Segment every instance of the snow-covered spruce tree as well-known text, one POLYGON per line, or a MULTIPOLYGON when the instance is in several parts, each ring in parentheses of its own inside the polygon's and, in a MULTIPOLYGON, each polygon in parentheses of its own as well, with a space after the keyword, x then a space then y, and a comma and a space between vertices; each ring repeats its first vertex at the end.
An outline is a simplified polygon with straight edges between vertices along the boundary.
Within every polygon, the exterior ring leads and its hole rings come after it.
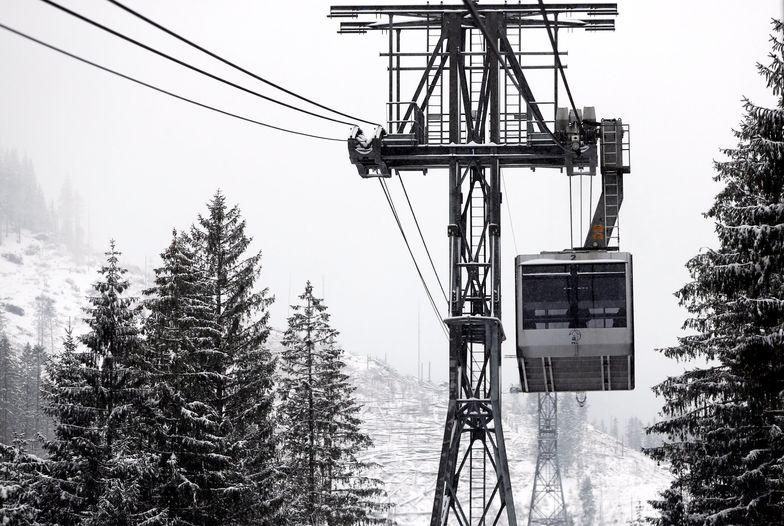
POLYGON ((14 440, 12 445, 0 444, 0 524, 6 525, 31 526, 40 524, 36 519, 40 512, 37 506, 41 505, 40 493, 44 461, 40 458, 27 452, 26 441, 19 437, 14 440))
POLYGON ((778 524, 784 515, 784 292, 784 48, 782 23, 775 20, 770 66, 757 65, 777 100, 775 108, 764 108, 744 99, 745 116, 736 134, 738 147, 723 151, 728 160, 716 163, 716 180, 724 184, 707 216, 715 221, 720 248, 700 253, 687 263, 693 280, 676 293, 691 315, 683 325, 696 333, 679 339, 679 345, 663 350, 666 356, 682 361, 708 361, 676 377, 671 377, 654 388, 666 400, 662 411, 666 419, 649 428, 668 437, 666 444, 648 451, 654 459, 668 461, 675 476, 670 488, 654 506, 661 511, 657 524, 730 524, 759 525, 778 524))
POLYGON ((43 389, 44 409, 54 422, 54 437, 44 442, 44 448, 49 457, 47 461, 47 482, 40 497, 41 501, 47 503, 38 519, 42 524, 77 525, 90 515, 98 501, 100 489, 100 468, 105 459, 102 446, 101 423, 102 417, 97 400, 99 388, 97 358, 91 353, 78 349, 70 327, 66 331, 62 352, 48 363, 46 378, 43 389))
POLYGON ((100 495, 96 509, 90 520, 89 524, 133 524, 138 516, 149 513, 150 502, 146 499, 155 460, 150 445, 156 422, 155 411, 150 395, 150 375, 147 351, 141 340, 138 313, 133 307, 133 298, 125 296, 130 283, 123 277, 127 270, 119 266, 119 253, 111 240, 106 262, 100 271, 102 278, 93 285, 97 295, 87 298, 91 306, 85 309, 90 331, 80 338, 98 367, 98 378, 87 378, 91 385, 98 385, 97 402, 100 409, 99 422, 102 428, 103 465, 100 470, 100 495))
POLYGON ((221 493, 225 487, 224 472, 234 469, 227 454, 228 440, 223 434, 222 420, 213 404, 216 375, 211 368, 215 338, 220 333, 211 308, 210 283, 197 263, 187 235, 175 231, 170 244, 161 255, 162 266, 156 269, 154 287, 146 291, 145 307, 150 311, 144 326, 151 355, 153 388, 159 411, 160 425, 154 433, 155 447, 160 456, 154 498, 158 504, 157 513, 148 521, 152 524, 189 524, 196 525, 221 524, 223 517, 221 493))
POLYGON ((37 344, 33 345, 27 344, 23 348, 19 358, 20 366, 20 386, 22 398, 19 408, 20 418, 20 430, 25 439, 29 440, 28 446, 31 446, 34 452, 41 452, 36 447, 38 434, 44 432, 48 427, 42 405, 40 395, 45 364, 48 359, 48 354, 43 345, 37 344))
POLYGON ((147 362, 138 332, 136 312, 131 308, 131 299, 124 296, 129 284, 123 277, 126 271, 118 265, 118 254, 112 241, 105 265, 99 270, 102 277, 94 285, 96 295, 88 299, 91 306, 85 310, 90 331, 80 338, 86 349, 78 351, 69 330, 62 355, 52 364, 44 394, 49 415, 54 419, 54 438, 43 445, 49 455, 48 467, 52 486, 42 522, 63 524, 131 524, 148 509, 142 491, 153 464, 149 439, 154 421, 150 415, 152 408, 149 400, 147 362))
POLYGON ((312 285, 308 282, 298 305, 294 305, 282 343, 280 391, 281 395, 282 443, 288 471, 287 484, 289 511, 292 523, 314 525, 320 524, 341 525, 371 521, 379 515, 378 497, 383 494, 380 482, 365 475, 371 466, 357 458, 363 451, 372 445, 370 438, 359 429, 359 407, 353 399, 354 388, 343 371, 342 350, 336 342, 337 332, 329 325, 329 315, 322 300, 313 296, 312 285))
POLYGON ((274 524, 281 521, 280 508, 282 502, 272 413, 274 396, 273 383, 276 364, 266 343, 269 334, 268 309, 273 300, 266 288, 259 290, 256 286, 261 270, 261 253, 245 254, 252 239, 245 234, 245 223, 238 206, 228 207, 224 195, 218 190, 209 203, 207 216, 200 216, 191 234, 195 249, 211 285, 210 296, 212 313, 220 331, 213 340, 214 360, 210 366, 215 375, 214 407, 223 419, 230 444, 229 454, 240 477, 226 488, 228 519, 259 524, 274 524))
POLYGON ((18 359, 5 332, 0 328, 0 443, 9 444, 13 441, 13 430, 18 429, 17 425, 19 418, 18 410, 21 403, 19 387, 20 383, 20 376, 18 359))

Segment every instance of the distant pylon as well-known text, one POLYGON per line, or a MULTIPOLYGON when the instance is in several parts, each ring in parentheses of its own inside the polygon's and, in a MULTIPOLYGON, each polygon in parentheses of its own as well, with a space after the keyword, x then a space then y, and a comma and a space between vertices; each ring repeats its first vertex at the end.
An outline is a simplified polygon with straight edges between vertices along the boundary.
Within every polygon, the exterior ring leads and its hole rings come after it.
POLYGON ((538 394, 538 452, 528 525, 533 526, 569 526, 566 510, 558 458, 557 439, 557 394, 550 392, 538 394))

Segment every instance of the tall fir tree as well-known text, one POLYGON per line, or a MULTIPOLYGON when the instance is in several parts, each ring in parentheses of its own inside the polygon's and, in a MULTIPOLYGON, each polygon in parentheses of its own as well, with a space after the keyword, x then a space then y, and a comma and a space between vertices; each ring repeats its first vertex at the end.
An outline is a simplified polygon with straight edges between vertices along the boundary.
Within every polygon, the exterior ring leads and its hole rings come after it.
POLYGON ((99 387, 97 357, 86 351, 78 349, 70 327, 66 331, 62 352, 49 363, 43 390, 45 412, 54 420, 54 437, 44 442, 44 448, 48 455, 47 467, 48 481, 40 497, 47 504, 39 519, 44 524, 56 524, 67 526, 80 524, 92 513, 99 497, 101 476, 99 470, 103 460, 102 451, 101 421, 103 417, 97 401, 99 387))
POLYGON ((246 224, 237 205, 228 208, 224 195, 218 190, 209 203, 207 216, 200 216, 191 233, 192 241, 211 285, 210 296, 213 316, 220 331, 213 340, 213 361, 209 364, 215 378, 214 405, 224 422, 226 433, 231 443, 230 455, 239 471, 239 479, 227 485, 227 494, 235 504, 229 508, 237 511, 232 520, 245 520, 263 524, 279 522, 281 500, 276 465, 276 440, 272 416, 274 392, 273 385, 275 362, 266 344, 269 333, 268 308, 273 301, 266 288, 258 290, 257 284, 261 269, 261 253, 246 254, 252 239, 245 234, 246 224))
POLYGON ((20 388, 20 369, 17 356, 4 330, 0 327, 0 443, 11 444, 13 438, 13 430, 18 428, 19 410, 21 403, 20 388))
POLYGON ((31 441, 35 441, 38 433, 49 427, 45 422, 45 416, 43 411, 40 397, 44 367, 49 355, 43 346, 26 344, 23 348, 19 358, 20 364, 20 387, 22 394, 22 398, 20 406, 20 431, 25 438, 31 441))
POLYGON ((213 403, 216 374, 210 367, 215 342, 220 330, 212 312, 211 285, 204 270, 199 266, 187 235, 174 231, 171 243, 161 255, 162 266, 156 269, 154 287, 144 292, 148 296, 145 305, 149 311, 145 329, 152 356, 154 386, 160 417, 160 425, 154 434, 155 446, 160 453, 158 480, 154 497, 159 504, 159 513, 151 523, 204 525, 222 523, 223 516, 220 491, 224 488, 224 472, 233 469, 228 453, 228 439, 223 432, 222 419, 213 403))
POLYGON ((321 299, 315 297, 309 281, 298 305, 294 305, 283 340, 280 387, 281 397, 282 439, 287 462, 288 502, 292 522, 299 524, 315 524, 345 525, 377 519, 381 510, 376 500, 384 493, 379 482, 367 475, 371 466, 359 460, 357 455, 372 445, 369 436, 360 430, 359 407, 353 398, 354 389, 344 371, 343 352, 336 340, 338 333, 329 325, 329 315, 321 299))
POLYGON ((105 265, 100 270, 101 278, 94 285, 96 295, 88 298, 90 306, 85 310, 90 331, 80 338, 86 350, 78 350, 69 330, 62 355, 52 365, 44 395, 55 426, 54 438, 43 445, 49 454, 51 504, 46 507, 47 520, 61 524, 130 524, 149 513, 151 504, 143 498, 143 490, 155 462, 148 443, 155 421, 147 387, 149 382, 148 361, 139 335, 137 315, 126 293, 130 283, 124 278, 126 270, 119 266, 119 254, 112 241, 105 265))
POLYGON ((668 418, 653 425, 649 430, 667 435, 667 443, 648 451, 655 459, 668 461, 675 478, 661 500, 652 503, 661 512, 656 524, 733 524, 756 525, 778 524, 784 516, 784 322, 784 92, 784 25, 775 20, 770 65, 757 66, 777 100, 775 108, 764 108, 744 99, 745 116, 736 134, 738 147, 722 151, 728 160, 716 163, 716 179, 724 185, 706 216, 714 220, 720 248, 699 253, 686 264, 693 279, 676 294, 690 315, 684 326, 695 334, 680 338, 677 346, 663 350, 665 356, 682 361, 698 360, 698 365, 677 377, 671 377, 654 388, 665 400, 663 414, 668 418))
POLYGON ((12 445, 0 444, 0 524, 19 526, 36 526, 43 524, 37 520, 40 513, 39 506, 46 505, 40 497, 44 478, 44 461, 40 458, 29 453, 26 446, 27 441, 19 437, 14 440, 12 445))
POLYGON ((147 513, 149 504, 141 498, 141 490, 154 462, 154 454, 149 451, 149 439, 154 428, 154 410, 149 399, 149 373, 147 352, 140 338, 138 313, 133 307, 134 299, 125 295, 130 285, 124 276, 128 271, 119 265, 120 252, 116 250, 115 243, 111 240, 106 262, 100 271, 102 278, 93 285, 97 294, 89 298, 90 307, 86 309, 89 332, 80 338, 98 367, 98 377, 89 379, 93 385, 98 384, 97 406, 101 409, 102 442, 101 489, 100 496, 91 524, 133 524, 135 515, 147 513))

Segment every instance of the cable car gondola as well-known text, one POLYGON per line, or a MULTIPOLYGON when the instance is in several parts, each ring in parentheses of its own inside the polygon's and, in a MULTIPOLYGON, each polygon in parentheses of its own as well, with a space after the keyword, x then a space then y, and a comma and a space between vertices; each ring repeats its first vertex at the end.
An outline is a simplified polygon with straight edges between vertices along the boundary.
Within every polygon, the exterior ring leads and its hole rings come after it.
POLYGON ((534 255, 519 255, 516 259, 516 297, 517 355, 522 391, 527 392, 630 390, 634 388, 634 337, 632 279, 632 257, 630 253, 602 250, 570 250, 561 252, 545 252, 534 255))

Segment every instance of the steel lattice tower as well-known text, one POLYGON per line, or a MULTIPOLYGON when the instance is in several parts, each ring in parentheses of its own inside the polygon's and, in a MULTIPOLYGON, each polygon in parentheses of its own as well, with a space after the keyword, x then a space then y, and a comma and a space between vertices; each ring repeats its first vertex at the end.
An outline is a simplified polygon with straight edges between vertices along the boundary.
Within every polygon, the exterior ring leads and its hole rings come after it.
POLYGON ((567 526, 568 522, 561 478, 558 456, 557 440, 558 436, 557 415, 557 393, 548 392, 538 394, 538 449, 537 460, 528 525, 533 526, 567 526))
POLYGON ((564 146, 568 137, 552 134, 552 120, 545 120, 540 105, 557 105, 558 79, 556 51, 523 50, 523 32, 533 29, 544 30, 548 23, 557 29, 613 30, 617 4, 570 3, 550 4, 466 4, 333 6, 329 17, 350 19, 340 23, 340 33, 387 32, 388 52, 380 54, 387 59, 388 85, 387 126, 366 134, 354 127, 348 142, 349 156, 362 177, 390 177, 394 174, 441 169, 448 173, 449 298, 446 322, 449 332, 449 398, 430 526, 447 524, 452 518, 458 525, 517 524, 501 416, 501 344, 505 337, 501 321, 501 169, 506 168, 557 168, 572 173, 595 170, 597 163, 596 140, 583 142, 575 149, 564 146), (553 100, 537 102, 525 73, 527 69, 548 69, 556 74, 547 77, 553 100), (423 36, 419 51, 401 50, 402 32, 423 36), (550 57, 545 65, 522 65, 523 57, 550 57))

